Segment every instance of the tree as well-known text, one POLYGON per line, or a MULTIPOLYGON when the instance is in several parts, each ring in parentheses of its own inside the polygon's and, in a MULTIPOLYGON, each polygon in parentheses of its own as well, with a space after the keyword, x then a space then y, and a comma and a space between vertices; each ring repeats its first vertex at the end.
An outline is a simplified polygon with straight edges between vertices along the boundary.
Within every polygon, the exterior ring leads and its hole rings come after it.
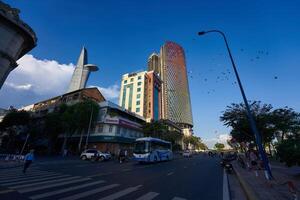
POLYGON ((142 127, 144 135, 148 137, 151 137, 162 138, 165 133, 167 133, 168 129, 167 130, 166 124, 165 126, 162 122, 156 121, 155 121, 148 123, 144 123, 142 127))
POLYGON ((78 118, 77 129, 80 134, 80 138, 78 144, 78 152, 82 151, 81 150, 83 136, 84 132, 87 134, 90 122, 91 119, 91 126, 93 125, 93 121, 94 123, 97 119, 99 109, 99 105, 96 102, 89 100, 90 101, 86 101, 78 103, 75 106, 76 114, 78 118))
POLYGON ((193 136, 185 136, 183 139, 183 141, 185 145, 189 145, 189 144, 193 145, 195 149, 200 149, 204 150, 208 149, 207 147, 202 141, 200 137, 198 137, 191 135, 193 136))
POLYGON ((218 150, 223 150, 225 147, 225 145, 221 143, 217 143, 213 146, 218 150))
POLYGON ((298 165, 300 165, 300 135, 299 133, 297 134, 288 136, 286 140, 280 141, 282 142, 278 144, 277 149, 278 156, 280 157, 281 161, 285 162, 287 166, 298 165))
POLYGON ((64 129, 63 128, 62 113, 58 112, 59 111, 55 111, 51 113, 48 113, 45 118, 44 133, 45 133, 48 140, 48 153, 49 155, 52 151, 54 142, 55 142, 59 135, 59 134, 63 133, 64 129))
POLYGON ((285 107, 283 108, 275 109, 272 113, 272 118, 274 125, 275 130, 276 128, 276 133, 281 136, 280 137, 281 141, 283 141, 286 135, 290 133, 298 132, 300 129, 300 114, 294 111, 292 108, 285 107))
MULTIPOLYGON (((230 133, 233 138, 239 143, 244 142, 248 142, 255 141, 255 137, 250 126, 245 106, 243 103, 237 104, 233 103, 227 107, 220 119, 224 124, 225 126, 233 128, 230 133)), ((274 138, 274 132, 275 130, 273 122, 272 113, 272 109, 273 107, 269 104, 262 104, 258 101, 253 101, 255 102, 250 103, 251 111, 253 116, 256 122, 257 127, 261 134, 262 140, 265 145, 271 142, 274 138)))
POLYGON ((17 149, 19 149, 20 150, 23 143, 21 143, 25 140, 26 136, 30 131, 30 127, 31 117, 29 112, 23 110, 19 111, 14 109, 10 109, 12 110, 6 115, 5 116, 0 124, 0 129, 2 132, 6 132, 6 134, 7 134, 2 143, 2 147, 8 151, 13 151, 17 149))

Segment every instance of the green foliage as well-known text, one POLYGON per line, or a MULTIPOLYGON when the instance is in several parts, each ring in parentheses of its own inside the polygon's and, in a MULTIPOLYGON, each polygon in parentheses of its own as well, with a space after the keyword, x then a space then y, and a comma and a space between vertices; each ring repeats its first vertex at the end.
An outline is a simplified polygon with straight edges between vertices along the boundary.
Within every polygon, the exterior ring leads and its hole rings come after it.
POLYGON ((218 150, 221 150, 225 148, 225 145, 221 143, 217 143, 213 146, 218 150))
POLYGON ((202 141, 200 137, 192 136, 185 136, 183 139, 183 141, 186 145, 191 144, 193 145, 195 149, 199 149, 204 150, 208 149, 207 147, 202 141))
POLYGON ((278 156, 280 157, 281 161, 285 162, 287 166, 298 165, 300 165, 300 135, 298 134, 295 136, 288 136, 288 138, 280 143, 278 144, 277 149, 278 156))
POLYGON ((9 127, 22 125, 25 126, 29 124, 31 119, 30 114, 29 112, 25 111, 22 110, 22 111, 13 110, 6 115, 5 116, 0 124, 0 127, 2 130, 9 127))
POLYGON ((167 133, 168 129, 167 128, 163 123, 158 121, 153 121, 155 122, 148 123, 144 123, 142 128, 143 130, 144 135, 147 137, 151 137, 162 138, 163 136, 163 134, 167 133))

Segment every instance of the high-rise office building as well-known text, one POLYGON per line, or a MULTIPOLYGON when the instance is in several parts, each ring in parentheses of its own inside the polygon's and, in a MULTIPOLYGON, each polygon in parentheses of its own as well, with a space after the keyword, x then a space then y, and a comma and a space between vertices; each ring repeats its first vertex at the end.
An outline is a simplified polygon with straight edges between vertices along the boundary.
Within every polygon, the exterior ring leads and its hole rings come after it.
POLYGON ((160 54, 161 66, 161 71, 160 76, 163 82, 162 87, 162 118, 170 120, 178 124, 184 129, 190 130, 193 126, 193 123, 190 97, 188 80, 186 67, 185 56, 183 48, 179 45, 173 42, 166 42, 161 48, 160 54))
POLYGON ((97 71, 98 69, 99 68, 95 65, 91 64, 87 64, 88 62, 88 58, 87 51, 85 47, 83 47, 80 54, 76 67, 73 73, 69 87, 67 92, 71 92, 77 90, 85 88, 86 84, 90 74, 90 72, 97 71))
POLYGON ((161 97, 161 80, 159 76, 153 71, 148 72, 144 70, 143 72, 124 74, 122 78, 121 88, 119 100, 119 105, 124 108, 139 115, 143 117, 148 121, 161 119, 161 114, 162 114, 161 110, 162 106, 161 97))
POLYGON ((124 108, 139 115, 144 117, 146 114, 146 94, 147 88, 145 87, 146 79, 146 75, 147 71, 142 71, 144 72, 130 73, 124 74, 122 77, 121 87, 119 99, 119 105, 124 108))
POLYGON ((162 95, 161 89, 162 83, 161 79, 155 71, 148 71, 146 75, 146 82, 145 86, 146 96, 146 116, 145 114, 146 121, 158 120, 161 119, 162 110, 162 99, 161 95, 162 95))
POLYGON ((161 67, 160 59, 159 55, 157 53, 153 53, 149 56, 148 61, 148 71, 153 71, 158 74, 160 74, 161 70, 161 69, 160 65, 161 67))
POLYGON ((0 2, 0 89, 11 71, 15 69, 19 65, 15 62, 36 46, 37 39, 35 34, 33 30, 19 18, 19 9, 13 8, 1 1, 0 2))

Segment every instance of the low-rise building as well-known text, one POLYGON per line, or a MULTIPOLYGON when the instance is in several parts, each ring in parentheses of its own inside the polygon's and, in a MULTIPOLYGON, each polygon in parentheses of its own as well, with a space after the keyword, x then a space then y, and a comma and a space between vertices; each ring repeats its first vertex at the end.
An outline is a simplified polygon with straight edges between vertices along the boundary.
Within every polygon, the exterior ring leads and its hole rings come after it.
MULTIPOLYGON (((136 138, 143 137, 142 125, 145 121, 144 118, 121 107, 113 103, 108 101, 103 102, 99 103, 100 108, 97 121, 91 130, 90 135, 88 139, 88 148, 96 148, 102 151, 106 152, 108 151, 114 154, 118 154, 119 149, 125 149, 130 152, 133 148, 133 143, 136 138)), ((79 138, 79 135, 75 135, 74 137, 79 138)))

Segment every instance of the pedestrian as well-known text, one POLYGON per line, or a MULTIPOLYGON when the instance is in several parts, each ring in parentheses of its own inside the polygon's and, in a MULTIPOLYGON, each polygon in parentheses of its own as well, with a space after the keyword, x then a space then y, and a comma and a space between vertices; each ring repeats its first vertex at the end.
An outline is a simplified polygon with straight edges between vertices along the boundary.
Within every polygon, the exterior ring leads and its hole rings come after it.
POLYGON ((25 174, 27 169, 28 169, 30 165, 31 165, 35 158, 34 157, 34 149, 31 149, 29 153, 26 154, 24 159, 25 163, 24 161, 23 173, 25 174))

